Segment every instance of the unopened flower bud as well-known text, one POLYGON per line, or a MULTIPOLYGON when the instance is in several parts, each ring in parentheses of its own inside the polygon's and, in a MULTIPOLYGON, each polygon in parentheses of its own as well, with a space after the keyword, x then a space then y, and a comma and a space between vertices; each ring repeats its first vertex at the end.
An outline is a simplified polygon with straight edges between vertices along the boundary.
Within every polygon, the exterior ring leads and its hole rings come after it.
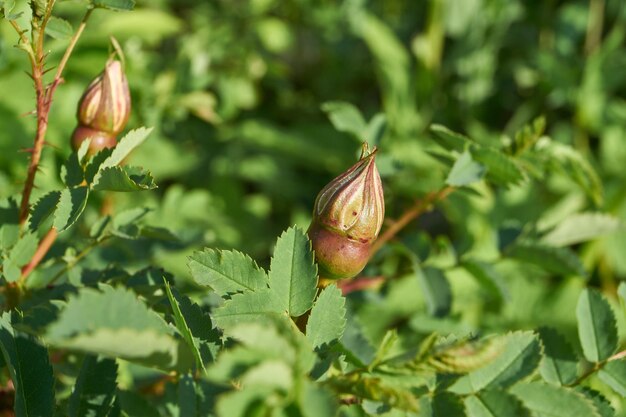
POLYGON ((376 148, 370 153, 365 149, 361 159, 349 169, 329 183, 318 195, 315 203, 312 222, 308 231, 320 270, 320 276, 331 279, 350 278, 359 273, 365 266, 369 258, 370 247, 376 239, 381 229, 384 217, 384 198, 381 180, 375 164, 376 148))
POLYGON ((129 87, 121 62, 116 60, 109 60, 106 65, 104 71, 90 83, 80 100, 77 115, 79 125, 74 132, 72 138, 72 144, 75 149, 79 148, 81 141, 91 137, 90 153, 94 153, 102 149, 115 146, 116 136, 122 132, 130 116, 131 102, 129 87))

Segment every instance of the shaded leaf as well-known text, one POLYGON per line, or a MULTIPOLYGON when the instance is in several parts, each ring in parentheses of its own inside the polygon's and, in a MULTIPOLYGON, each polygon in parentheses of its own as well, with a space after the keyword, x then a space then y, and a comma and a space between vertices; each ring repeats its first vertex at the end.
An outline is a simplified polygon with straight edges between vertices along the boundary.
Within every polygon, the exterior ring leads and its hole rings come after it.
POLYGON ((41 197, 35 204, 32 210, 29 222, 31 231, 35 232, 55 211, 61 196, 61 192, 57 191, 52 191, 41 197))
POLYGON ((458 152, 463 152, 468 144, 472 143, 472 140, 466 136, 455 132, 442 125, 434 124, 430 126, 430 130, 434 135, 437 141, 440 145, 446 149, 450 150, 454 150, 458 152))
POLYGON ((4 277, 9 282, 15 282, 21 277, 21 267, 25 266, 36 252, 39 242, 36 234, 26 233, 18 240, 8 253, 2 264, 4 277))
POLYGON ((314 255, 311 247, 311 243, 303 231, 297 228, 290 228, 281 235, 276 243, 269 273, 269 286, 274 297, 281 305, 284 310, 288 312, 290 316, 297 317, 303 314, 311 308, 317 291, 317 267, 314 261, 314 255))
POLYGON ((509 298, 509 295, 503 278, 490 263, 467 259, 462 262, 461 266, 467 270, 477 280, 480 285, 500 303, 509 298))
POLYGON ((438 317, 446 316, 450 310, 452 302, 452 295, 450 285, 444 274, 440 269, 429 267, 422 269, 415 261, 413 267, 428 308, 429 314, 438 317))
POLYGON ((477 394, 466 397, 464 401, 466 412, 468 417, 530 417, 530 412, 524 407, 520 401, 510 394, 506 392, 498 390, 486 390, 477 394))
POLYGON ((68 411, 69 417, 81 417, 85 416, 96 417, 104 417, 108 416, 116 397, 117 381, 117 365, 114 359, 101 358, 91 355, 87 355, 83 361, 79 375, 69 401, 69 406, 68 411))
POLYGON ((23 334, 13 329, 10 313, 4 312, 0 318, 0 347, 5 362, 8 368, 15 389, 14 410, 16 417, 29 417, 52 416, 54 408, 54 382, 52 368, 50 364, 47 350, 34 337, 23 334))
POLYGON ((476 145, 470 148, 472 159, 486 168, 486 175, 489 180, 497 184, 502 185, 517 184, 524 180, 524 175, 513 159, 501 152, 495 149, 476 145))
POLYGON ((541 362, 540 371, 543 378, 548 382, 559 385, 568 385, 574 382, 577 376, 578 360, 572 348, 566 340, 555 329, 544 327, 538 330, 540 335, 544 349, 544 355, 541 362))

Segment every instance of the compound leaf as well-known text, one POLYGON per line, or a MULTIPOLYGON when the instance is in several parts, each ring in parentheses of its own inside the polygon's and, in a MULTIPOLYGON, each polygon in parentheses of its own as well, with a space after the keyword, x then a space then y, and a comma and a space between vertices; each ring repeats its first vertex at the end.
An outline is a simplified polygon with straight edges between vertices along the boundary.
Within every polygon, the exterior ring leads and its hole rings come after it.
POLYGON ((618 338, 617 334, 616 321, 610 306, 601 293, 594 289, 583 289, 579 297, 576 312, 578 323, 578 333, 585 358, 592 362, 598 362, 606 359, 611 356, 617 347, 618 338))

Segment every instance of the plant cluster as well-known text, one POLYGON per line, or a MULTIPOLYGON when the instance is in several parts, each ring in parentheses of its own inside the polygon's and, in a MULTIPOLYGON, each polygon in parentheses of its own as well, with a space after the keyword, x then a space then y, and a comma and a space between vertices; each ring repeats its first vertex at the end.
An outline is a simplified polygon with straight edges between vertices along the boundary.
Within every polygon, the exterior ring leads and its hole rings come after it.
POLYGON ((626 87, 626 79, 604 74, 626 58, 619 45, 624 39, 625 7, 603 0, 555 9, 557 22, 572 24, 548 33, 521 3, 502 0, 468 2, 457 11, 451 1, 432 0, 425 6, 397 0, 370 6, 356 0, 317 6, 303 2, 159 2, 134 9, 134 0, 86 0, 81 5, 53 0, 0 0, 0 53, 10 38, 18 49, 0 56, 1 87, 19 97, 0 99, 0 122, 17 126, 7 138, 0 131, 0 293, 0 405, 4 414, 17 416, 414 417, 606 417, 626 415, 626 271, 623 257, 626 196, 619 164, 625 105, 617 93, 626 87), (504 69, 490 60, 509 51, 506 32, 533 31, 545 43, 535 70, 522 58, 508 57, 504 69), (586 66, 580 91, 552 76, 551 69, 567 70, 557 57, 576 59, 581 35, 586 66), (504 130, 477 121, 493 97, 518 105, 504 130), (15 121, 23 99, 21 63, 27 63, 35 99, 34 120, 15 121), (542 97, 521 102, 495 93, 506 69, 515 72, 517 86, 542 97), (405 12, 423 12, 422 31, 405 47, 405 12), (377 69, 375 75, 340 66, 346 46, 356 48, 351 57, 377 69), (338 86, 375 79, 381 90, 376 98, 338 86), (325 68, 334 75, 322 85, 297 86, 314 73, 307 66, 325 68), (550 128, 551 111, 566 113, 575 107, 575 120, 550 128), (13 162, 18 146, 28 137, 26 170, 13 162), (335 95, 357 102, 320 100, 308 94, 335 95), (121 41, 98 34, 96 28, 119 31, 121 41), (483 14, 475 22, 471 8, 481 6, 483 14), (345 29, 358 41, 358 48, 341 33, 345 29), (448 113, 437 113, 447 94, 448 113), (70 23, 81 12, 76 29, 70 23), (577 140, 562 140, 573 132, 577 140))

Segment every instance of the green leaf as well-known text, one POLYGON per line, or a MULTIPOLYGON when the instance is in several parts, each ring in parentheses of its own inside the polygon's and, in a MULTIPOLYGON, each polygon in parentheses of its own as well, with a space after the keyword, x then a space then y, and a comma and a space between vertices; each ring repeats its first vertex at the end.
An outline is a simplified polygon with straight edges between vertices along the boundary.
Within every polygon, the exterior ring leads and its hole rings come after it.
POLYGON ((488 388, 505 388, 519 381, 533 373, 539 364, 541 357, 541 345, 536 335, 532 332, 525 331, 525 332, 520 331, 505 335, 506 345, 503 351, 499 356, 484 367, 471 372, 466 376, 458 380, 453 387, 452 391, 463 393, 462 387, 468 384, 471 392, 476 392, 488 388))
POLYGON ((454 150, 460 153, 464 152, 467 145, 472 143, 473 141, 468 137, 453 131, 444 126, 436 124, 430 125, 430 130, 434 135, 438 142, 438 144, 448 150, 454 150))
POLYGON ((76 222, 84 210, 86 206, 89 194, 89 188, 84 186, 82 187, 71 188, 62 190, 60 196, 58 204, 54 214, 53 226, 60 232, 66 230, 76 222))
POLYGON ((594 407, 601 417, 615 417, 615 410, 612 408, 611 403, 598 392, 587 387, 579 386, 575 389, 580 392, 590 401, 591 401, 594 407))
POLYGON ((21 277, 21 267, 26 265, 31 260, 37 249, 39 241, 35 234, 28 233, 23 235, 11 249, 2 264, 4 277, 9 282, 15 282, 21 277))
POLYGON ((427 305, 429 314, 438 317, 446 316, 450 311, 452 300, 452 295, 450 285, 444 274, 440 269, 429 267, 422 269, 416 261, 413 264, 413 268, 427 305))
POLYGON ((530 410, 538 417, 600 417, 592 402, 588 400, 581 394, 566 388, 543 383, 532 382, 519 384, 513 387, 510 392, 519 398, 525 406, 530 410))
POLYGON ((233 295, 231 299, 225 301, 223 305, 213 311, 213 317, 218 327, 225 329, 240 323, 262 320, 269 315, 274 316, 285 313, 281 302, 275 299, 274 295, 268 290, 264 291, 250 292, 233 295))
POLYGON ((51 16, 46 26, 45 30, 46 34, 50 36, 55 39, 65 40, 71 38, 74 32, 72 27, 70 23, 64 19, 55 16, 51 16))
POLYGON ((550 142, 545 145, 537 149, 542 155, 546 155, 549 159, 549 163, 560 169, 580 186, 593 201, 598 206, 602 204, 604 192, 601 179, 589 161, 576 150, 569 146, 555 142, 550 142))
POLYGON ((359 141, 363 141, 368 126, 360 111, 355 106, 350 103, 339 101, 331 101, 322 104, 322 110, 326 112, 333 126, 339 131, 353 134, 359 141))
POLYGON ((116 288, 101 284, 100 291, 89 288, 83 288, 75 296, 70 296, 58 319, 47 328, 46 340, 55 346, 74 349, 115 358, 120 358, 166 369, 174 365, 177 356, 178 346, 171 334, 172 330, 158 314, 151 310, 128 289, 116 288))
POLYGON ((542 241, 553 246, 567 246, 591 240, 601 236, 615 232, 621 229, 622 225, 619 219, 610 215, 601 213, 578 213, 568 217, 561 222, 551 231, 542 237, 542 241))
POLYGON ((576 310, 576 314, 578 322, 578 331, 579 337, 585 358, 592 362, 598 362, 606 359, 612 355, 617 347, 618 338, 617 334, 616 321, 610 306, 601 293, 594 289, 584 289, 580 294, 576 310))
POLYGON ((314 348, 319 348, 325 345, 330 345, 332 342, 341 338, 346 324, 346 313, 345 300, 340 291, 335 285, 331 285, 322 290, 314 304, 306 326, 306 336, 314 348))
MULTIPOLYGON (((136 129, 129 132, 120 140, 110 154, 102 163, 99 167, 99 170, 120 165, 130 154, 133 150, 142 144, 147 138, 153 129, 142 127, 137 129, 136 129)), ((129 3, 131 0, 101 0, 102 3, 129 3)))
POLYGON ((69 417, 81 417, 85 416, 96 417, 107 417, 112 407, 116 397, 117 381, 117 365, 114 359, 101 358, 91 355, 87 355, 83 361, 79 375, 69 401, 69 406, 68 411, 69 417))
POLYGON ((178 398, 179 414, 182 417, 191 417, 200 416, 198 413, 198 406, 197 402, 198 398, 196 394, 196 385, 193 376, 189 374, 184 374, 179 378, 177 389, 178 398))
POLYGON ((572 383, 576 380, 577 374, 578 360, 572 348, 566 340, 555 330, 551 328, 544 327, 538 330, 540 335, 544 349, 544 355, 541 362, 540 371, 543 378, 548 382, 559 385, 568 385, 572 383))
POLYGON ((29 222, 31 231, 35 232, 55 211, 61 196, 61 192, 57 191, 52 191, 41 197, 35 204, 32 210, 29 222))
POLYGON ((316 384, 306 381, 305 380, 303 388, 299 390, 299 395, 298 400, 302 417, 335 417, 337 414, 337 409, 338 405, 334 396, 322 387, 316 384))
POLYGON ((466 411, 468 417, 530 417, 529 411, 524 407, 520 401, 510 394, 506 392, 498 390, 485 390, 477 394, 466 397, 464 402, 466 411))
POLYGON ((509 298, 509 293, 503 278, 490 263, 483 262, 471 259, 467 259, 462 262, 461 266, 467 270, 489 294, 490 294, 500 303, 509 298))
POLYGON ((5 17, 3 18, 12 19, 11 12, 15 5, 15 0, 4 0, 0 2, 0 16, 5 17))
POLYGON ((623 359, 619 360, 614 360, 610 361, 599 371, 598 375, 599 379, 609 386, 624 398, 626 398, 626 360, 623 359))
POLYGON ((514 160, 503 153, 495 149, 476 145, 470 148, 472 159, 486 168, 486 174, 488 179, 493 182, 500 185, 519 184, 525 178, 523 173, 517 165, 514 160))
POLYGON ((85 175, 82 163, 82 159, 84 156, 83 151, 85 147, 85 144, 89 145, 89 141, 83 141, 78 152, 72 152, 72 153, 66 162, 61 168, 61 178, 64 184, 68 187, 75 187, 81 185, 85 179, 85 175))
POLYGON ((150 173, 139 167, 127 166, 120 167, 116 166, 100 169, 91 186, 94 191, 104 191, 127 192, 150 190, 157 188, 154 179, 150 173))
POLYGON ((188 265, 191 271, 192 276, 195 282, 201 285, 210 286, 218 295, 223 296, 237 292, 256 291, 267 289, 268 281, 267 275, 263 269, 258 267, 256 263, 246 255, 236 251, 220 251, 206 248, 203 252, 195 252, 189 259, 188 265))
POLYGON ((485 172, 485 167, 481 165, 473 160, 469 151, 464 151, 455 162, 446 180, 446 184, 453 186, 466 186, 481 180, 485 172))
POLYGON ((135 0, 91 0, 92 5, 97 8, 101 8, 118 11, 125 11, 132 10, 135 5, 135 0))
POLYGON ((566 248, 558 248, 535 242, 518 242, 506 250, 506 254, 510 257, 529 263, 534 264, 549 272, 560 275, 577 275, 585 277, 586 273, 581 262, 574 252, 566 248))
POLYGON ((8 368, 15 389, 14 410, 16 417, 29 417, 52 416, 54 408, 54 382, 52 368, 50 364, 47 350, 34 337, 15 331, 12 325, 11 314, 4 312, 0 318, 0 348, 5 362, 8 368))
POLYGON ((165 282, 165 287, 168 298, 171 305, 176 326, 194 356, 196 363, 196 367, 205 371, 204 362, 199 350, 199 346, 195 341, 190 329, 176 299, 175 299, 169 284, 166 280, 165 282))
POLYGON ((272 293, 285 311, 292 317, 297 317, 303 314, 311 308, 317 291, 317 267, 315 263, 310 241, 302 230, 292 227, 283 233, 276 243, 269 273, 269 286, 272 293))
POLYGON ((424 403, 420 404, 423 405, 423 410, 420 416, 437 417, 465 417, 465 412, 461 398, 449 392, 436 392, 433 397, 424 396, 424 403), (429 403, 425 404, 427 400, 429 403))

